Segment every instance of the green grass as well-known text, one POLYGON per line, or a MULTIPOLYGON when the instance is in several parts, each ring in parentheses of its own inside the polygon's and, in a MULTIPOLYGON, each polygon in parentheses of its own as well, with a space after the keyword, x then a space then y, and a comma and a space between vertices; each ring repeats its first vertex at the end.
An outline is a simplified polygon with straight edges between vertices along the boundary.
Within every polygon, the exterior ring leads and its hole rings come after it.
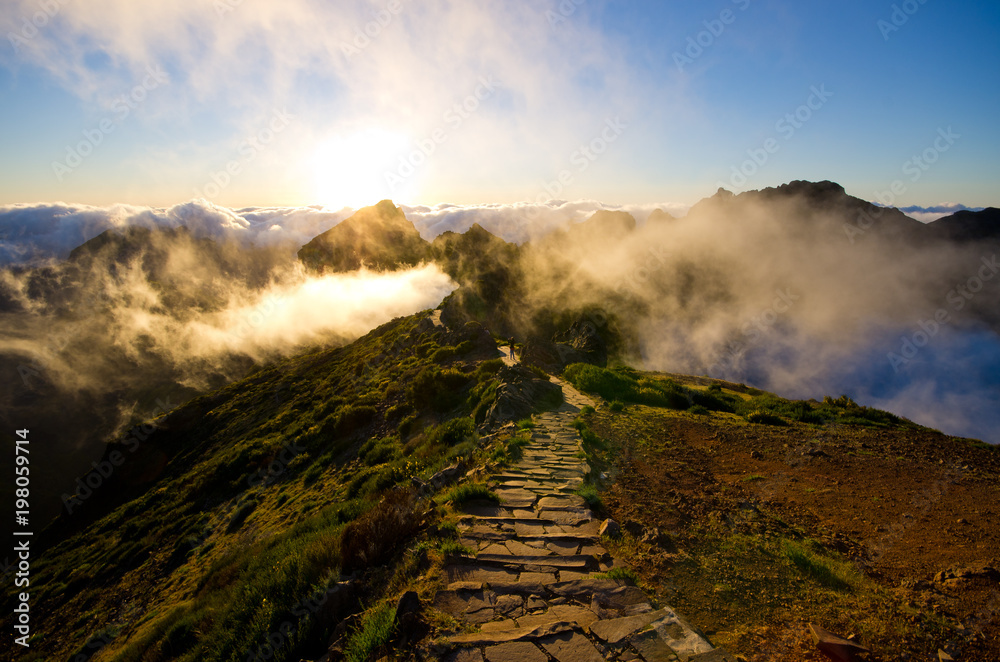
POLYGON ((716 411, 733 411, 732 402, 708 392, 686 387, 671 379, 644 377, 638 371, 624 366, 608 369, 578 362, 567 367, 563 376, 578 389, 597 394, 611 402, 611 411, 621 411, 626 403, 634 403, 680 410, 685 410, 695 405, 716 411))
POLYGON ((447 540, 441 542, 439 546, 441 553, 445 555, 462 556, 476 556, 476 551, 453 540, 447 540))
POLYGON ((617 567, 603 573, 593 573, 591 576, 595 578, 601 578, 625 581, 633 585, 638 585, 639 581, 639 576, 632 568, 617 567))
POLYGON ((786 421, 779 416, 762 410, 754 410, 745 416, 746 420, 751 423, 776 426, 783 426, 787 425, 786 421))
POLYGON ((536 426, 535 422, 529 418, 517 422, 517 429, 522 430, 533 430, 536 426))
POLYGON ((850 563, 834 559, 818 552, 809 545, 794 541, 787 540, 782 543, 781 549, 784 556, 803 574, 812 580, 825 587, 838 591, 851 591, 861 580, 860 576, 850 563))
MULTIPOLYGON (((36 567, 43 585, 65 587, 59 592, 40 592, 36 605, 46 615, 46 627, 72 634, 62 638, 45 637, 31 648, 43 659, 67 659, 105 624, 100 614, 113 612, 122 591, 136 594, 128 621, 101 653, 109 662, 224 661, 244 658, 285 622, 293 624, 297 634, 275 651, 271 662, 294 662, 304 657, 306 642, 329 638, 333 626, 299 613, 300 602, 339 577, 344 562, 340 543, 346 529, 372 531, 375 535, 351 535, 357 569, 366 579, 373 570, 366 558, 389 564, 411 543, 413 518, 406 508, 366 515, 399 486, 476 452, 473 389, 483 396, 503 362, 464 362, 462 356, 474 347, 474 330, 444 331, 427 326, 424 313, 386 323, 347 347, 321 348, 260 367, 243 380, 191 401, 168 414, 149 442, 173 460, 131 500, 110 492, 73 514, 81 532, 54 545, 36 567), (425 394, 411 388, 415 383, 429 388, 425 394), (280 465, 284 470, 272 476, 268 468, 280 465)), ((129 445, 123 440, 109 444, 135 463, 129 445)), ((365 592, 378 592, 377 584, 366 584, 365 592)))
POLYGON ((448 491, 445 496, 445 501, 453 504, 459 506, 473 500, 481 500, 490 501, 496 503, 500 502, 499 496, 484 484, 478 483, 466 483, 455 487, 448 491))
POLYGON ((587 484, 576 490, 575 494, 581 496, 590 508, 595 511, 603 510, 603 502, 598 492, 597 488, 593 485, 587 484))
POLYGON ((754 474, 752 475, 746 476, 742 478, 742 482, 750 482, 767 479, 762 475, 758 474, 754 474))
POLYGON ((368 662, 382 649, 388 645, 395 631, 395 620, 396 610, 392 604, 386 603, 365 612, 357 629, 351 636, 344 651, 344 659, 350 662, 368 662))

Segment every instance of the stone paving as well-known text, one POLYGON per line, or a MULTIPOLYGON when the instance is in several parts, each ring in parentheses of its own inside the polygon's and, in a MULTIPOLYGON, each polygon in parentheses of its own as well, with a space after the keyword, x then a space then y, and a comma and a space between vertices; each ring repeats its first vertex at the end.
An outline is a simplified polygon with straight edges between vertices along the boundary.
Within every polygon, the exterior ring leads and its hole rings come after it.
POLYGON ((530 445, 526 446, 521 460, 492 478, 492 486, 502 499, 499 506, 469 506, 458 523, 461 543, 477 552, 475 557, 452 560, 445 568, 442 586, 435 596, 434 607, 471 626, 478 626, 478 632, 451 636, 452 652, 443 659, 449 662, 584 662, 609 660, 658 662, 664 660, 709 662, 732 660, 722 649, 716 649, 692 626, 670 608, 654 609, 644 591, 625 582, 600 576, 620 564, 608 554, 598 534, 600 523, 576 492, 590 468, 583 456, 580 436, 571 424, 582 406, 595 403, 566 383, 555 379, 563 389, 566 402, 559 410, 537 415, 530 445))

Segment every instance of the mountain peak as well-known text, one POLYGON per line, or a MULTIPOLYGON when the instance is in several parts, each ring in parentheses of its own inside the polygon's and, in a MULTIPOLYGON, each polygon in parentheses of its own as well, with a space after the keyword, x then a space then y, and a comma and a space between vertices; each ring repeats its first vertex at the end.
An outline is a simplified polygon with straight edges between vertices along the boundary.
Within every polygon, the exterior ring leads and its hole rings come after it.
POLYGON ((390 200, 384 200, 375 205, 359 209, 350 217, 307 243, 298 253, 299 259, 309 268, 320 271, 328 269, 337 272, 351 271, 364 267, 380 270, 392 270, 405 266, 413 266, 427 258, 429 246, 399 207, 390 200))

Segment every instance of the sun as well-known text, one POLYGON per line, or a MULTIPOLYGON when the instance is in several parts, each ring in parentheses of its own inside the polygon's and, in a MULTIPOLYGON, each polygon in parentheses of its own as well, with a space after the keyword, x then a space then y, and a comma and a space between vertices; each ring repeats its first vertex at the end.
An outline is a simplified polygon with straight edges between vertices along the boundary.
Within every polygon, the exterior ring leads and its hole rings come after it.
POLYGON ((328 206, 357 208, 372 205, 383 199, 404 200, 412 193, 413 182, 400 181, 386 173, 396 174, 396 163, 406 152, 411 143, 407 135, 376 128, 370 128, 347 134, 338 134, 319 143, 314 152, 313 168, 315 201, 328 206))

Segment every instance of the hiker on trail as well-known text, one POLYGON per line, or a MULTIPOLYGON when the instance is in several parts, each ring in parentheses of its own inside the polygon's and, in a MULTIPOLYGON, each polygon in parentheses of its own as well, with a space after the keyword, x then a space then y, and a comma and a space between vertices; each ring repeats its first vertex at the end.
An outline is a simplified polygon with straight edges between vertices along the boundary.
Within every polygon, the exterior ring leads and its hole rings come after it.
POLYGON ((512 336, 509 340, 510 350, 510 355, 512 360, 516 360, 515 351, 515 341, 513 337, 512 336))

